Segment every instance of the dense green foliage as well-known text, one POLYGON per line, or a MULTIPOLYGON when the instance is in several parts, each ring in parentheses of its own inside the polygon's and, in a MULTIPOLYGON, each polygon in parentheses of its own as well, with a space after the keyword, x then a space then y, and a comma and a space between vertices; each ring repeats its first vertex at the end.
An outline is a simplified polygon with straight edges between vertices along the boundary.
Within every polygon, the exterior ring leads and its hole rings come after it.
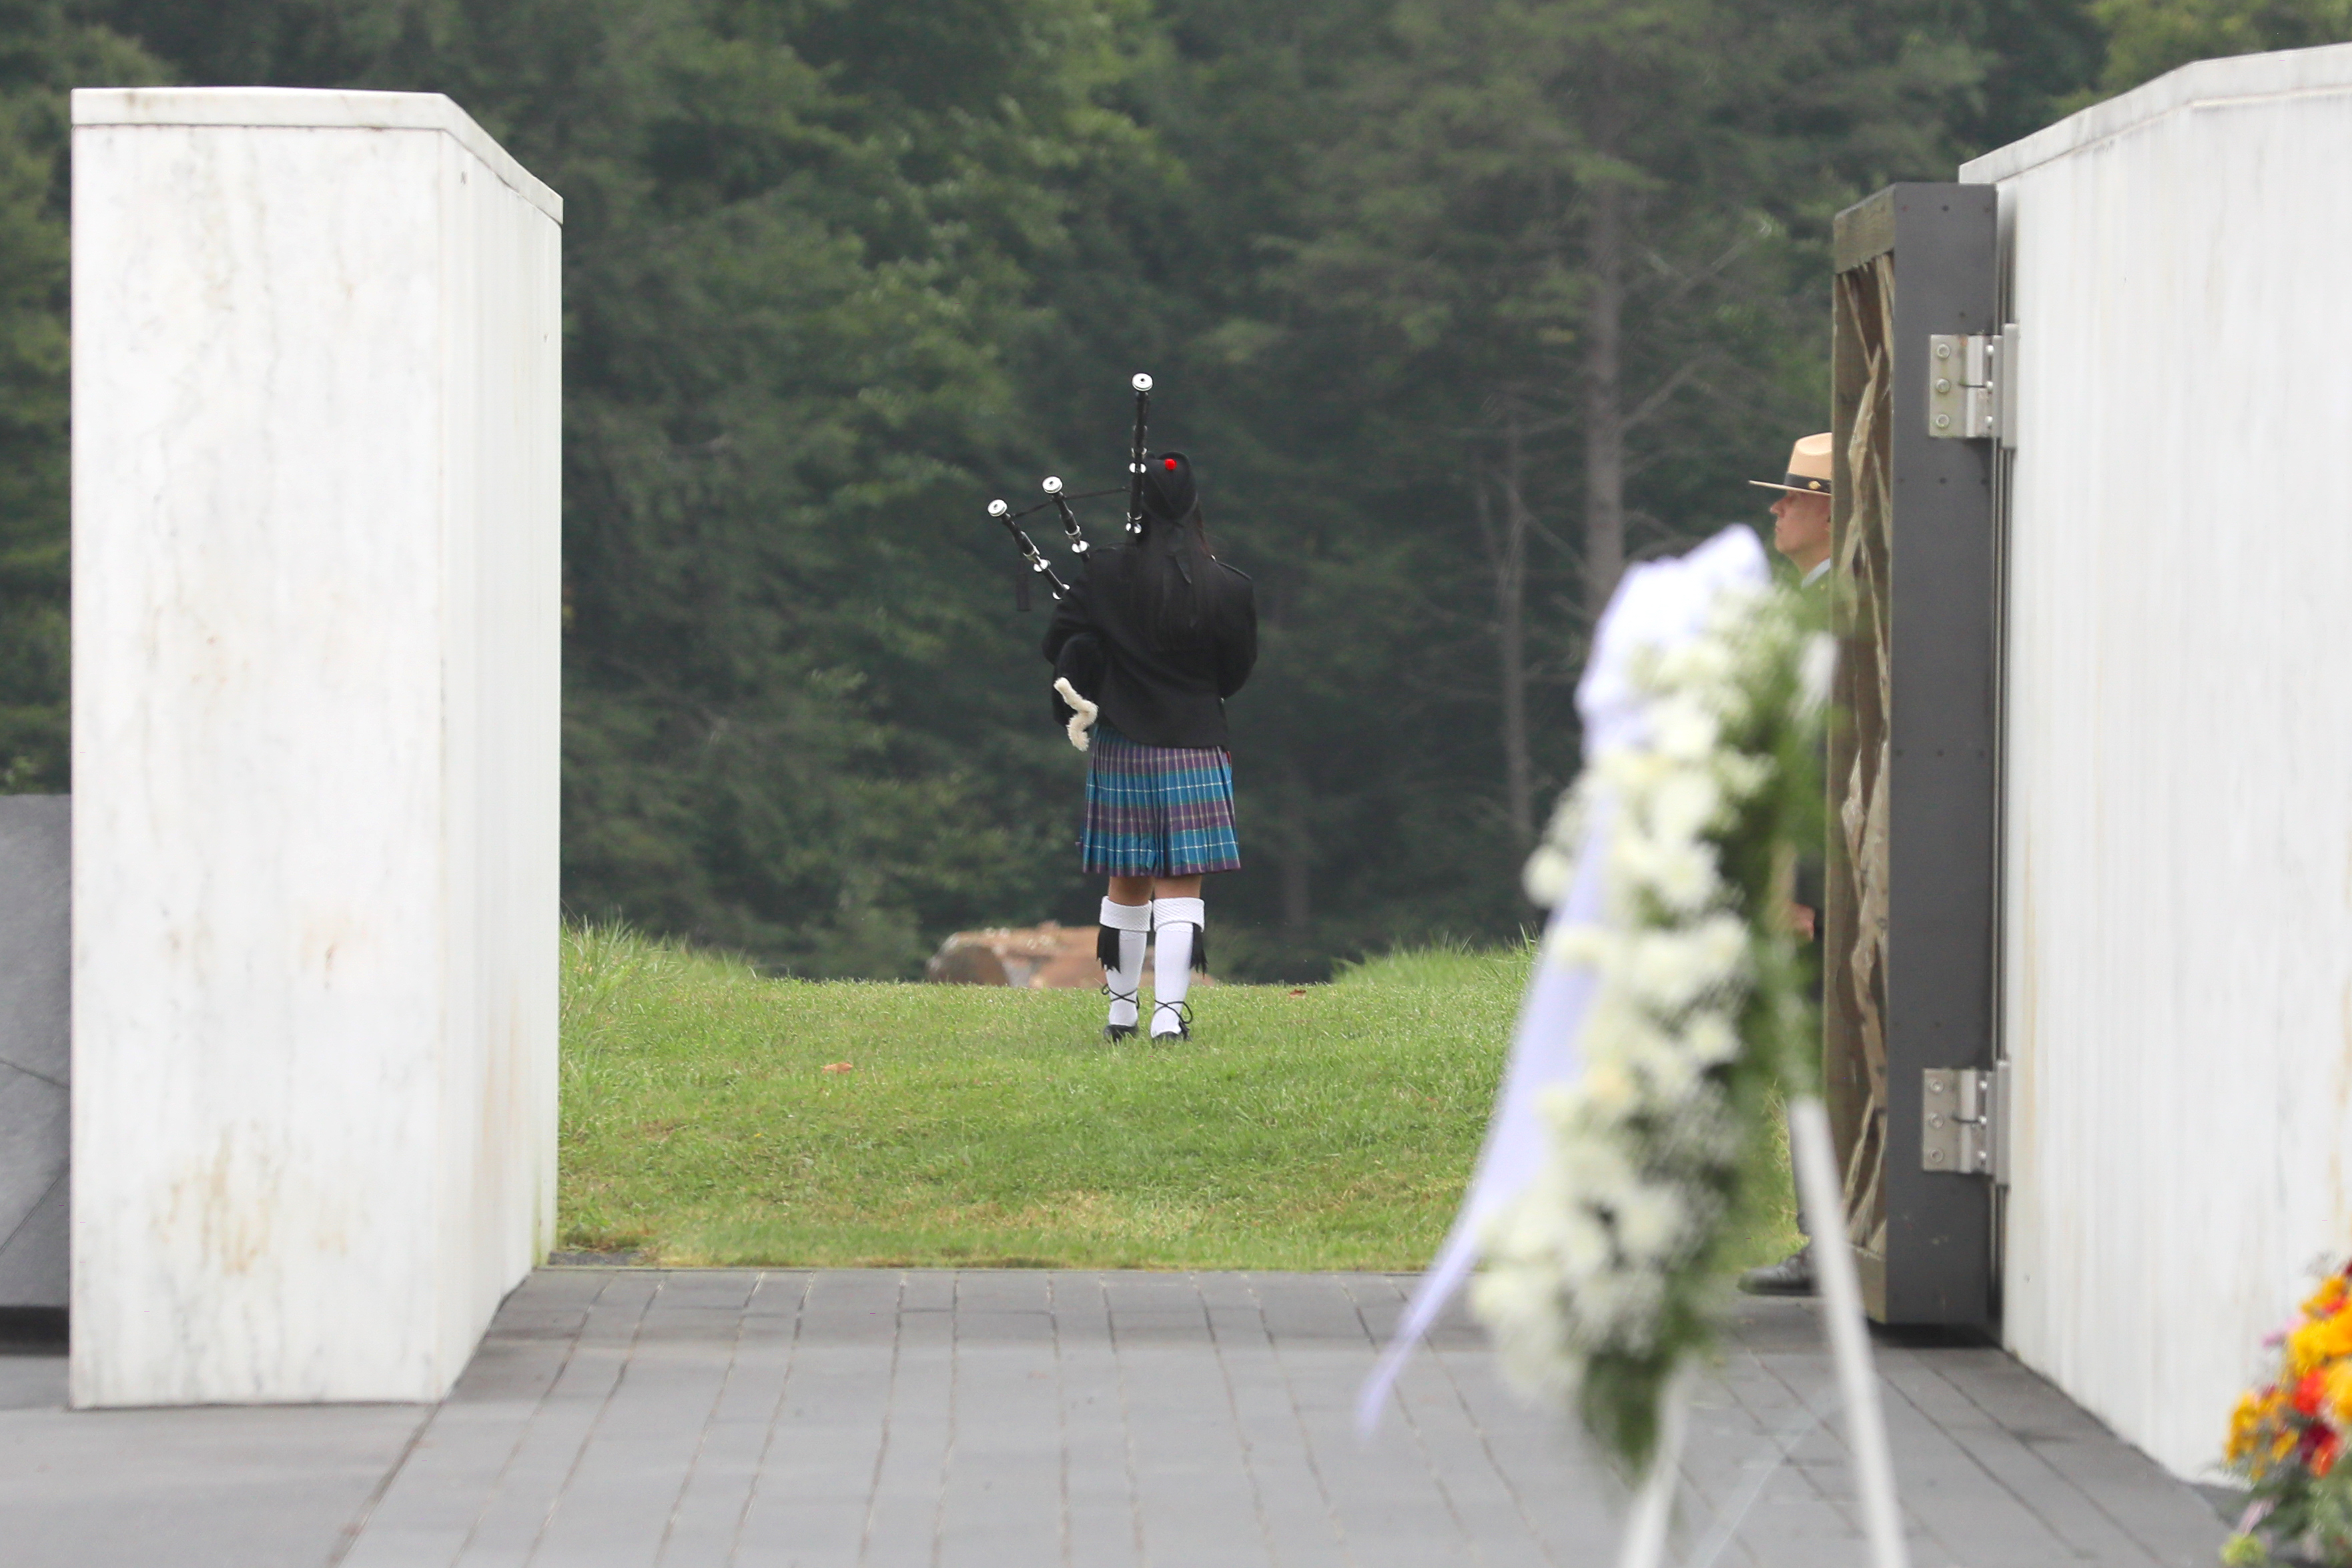
MULTIPOLYGON (((1326 986, 1221 986, 1197 993, 1197 1037, 1182 1046, 1106 1045, 1099 1037, 1099 999, 1086 992, 761 978, 746 965, 605 928, 569 931, 564 947, 561 1243, 685 1264, 1136 1267, 1405 1269, 1422 1267, 1451 1221, 1486 1123, 1527 963, 1525 952, 1422 952, 1370 962, 1326 986)), ((1786 1213, 1762 1217, 1738 1261, 1774 1258, 1794 1241, 1786 1213)))
POLYGON ((2097 93, 2084 94, 2085 99, 2126 89, 2180 65, 2201 58, 2309 47, 2352 38, 2352 0, 2093 0, 2092 11, 2108 37, 2097 93))
POLYGON ((69 17, 57 0, 0 0, 0 793, 62 789, 67 774, 68 416, 67 91, 75 84, 100 80, 133 85, 159 79, 160 66, 118 36, 69 17))
POLYGON ((1624 557, 1759 512, 1741 479, 1776 469, 1790 437, 1823 423, 1828 219, 1885 180, 1947 176, 1958 158, 2192 53, 2341 36, 2340 0, 0 0, 0 789, 65 788, 65 88, 139 79, 446 90, 567 198, 565 893, 575 913, 616 913, 805 974, 905 975, 946 929, 1093 912, 1069 851, 1081 765, 1045 721, 1036 616, 1011 614, 1012 556, 980 509, 1057 470, 1085 489, 1118 480, 1129 371, 1160 377, 1156 436, 1195 454, 1219 549, 1258 578, 1265 630, 1261 675, 1234 707, 1246 869, 1217 887, 1220 963, 1241 973, 1319 975, 1336 958, 1437 931, 1506 936, 1523 918, 1511 871, 1576 752, 1569 691, 1591 612, 1624 557))

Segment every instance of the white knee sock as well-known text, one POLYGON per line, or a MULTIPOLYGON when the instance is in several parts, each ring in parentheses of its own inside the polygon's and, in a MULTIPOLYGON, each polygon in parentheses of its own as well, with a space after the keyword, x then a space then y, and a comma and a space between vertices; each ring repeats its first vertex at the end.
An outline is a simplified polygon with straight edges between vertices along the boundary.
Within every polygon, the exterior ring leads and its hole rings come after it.
MULTIPOLYGON (((1117 964, 1104 963, 1106 984, 1111 997, 1107 1023, 1118 1026, 1133 1026, 1139 1020, 1138 999, 1151 918, 1150 904, 1124 905, 1104 899, 1100 911, 1101 937, 1116 941, 1117 964)), ((1108 958, 1111 940, 1098 940, 1098 958, 1108 958)))
POLYGON ((1183 1006, 1188 993, 1195 938, 1204 922, 1204 901, 1199 898, 1161 898, 1151 904, 1156 938, 1155 1000, 1150 1034, 1155 1038, 1180 1033, 1186 1015, 1183 1006))

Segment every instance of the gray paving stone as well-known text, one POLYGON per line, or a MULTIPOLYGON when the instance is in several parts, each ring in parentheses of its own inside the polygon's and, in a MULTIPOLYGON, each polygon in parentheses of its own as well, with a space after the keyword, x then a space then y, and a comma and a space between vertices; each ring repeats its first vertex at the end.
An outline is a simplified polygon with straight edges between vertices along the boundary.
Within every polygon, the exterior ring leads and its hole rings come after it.
POLYGON ((1020 1343, 1043 1345, 1051 1342, 1055 1331, 1052 1314, 1045 1310, 1021 1310, 959 1308, 953 1315, 955 1339, 961 1343, 1020 1343))
POLYGON ((580 1464, 554 1500, 531 1561, 547 1563, 646 1564, 655 1562, 692 1468, 693 1453, 680 1453, 669 1440, 600 1436, 583 1455, 580 1464))
MULTIPOLYGON (((444 1561, 453 1560, 479 1518, 490 1488, 506 1470, 518 1433, 509 1433, 500 1441, 480 1444, 436 1441, 429 1434, 411 1450, 403 1464, 397 1487, 388 1489, 369 1515, 369 1543, 379 1534, 400 1531, 454 1536, 444 1561)), ((352 1561, 365 1568, 376 1553, 365 1542, 354 1552, 352 1561)))
POLYGON ((952 1311, 957 1304, 959 1273, 951 1270, 908 1270, 901 1276, 898 1306, 899 1311, 952 1311))
POLYGON ((762 1273, 751 1269, 711 1269, 665 1272, 658 1300, 664 1303, 722 1306, 739 1312, 746 1308, 759 1285, 762 1273))
POLYGON ((815 1275, 807 1271, 782 1271, 762 1274, 746 1312, 751 1317, 783 1316, 797 1319, 804 1306, 806 1294, 815 1275))
POLYGON ((1268 1333, 1286 1341, 1330 1340, 1370 1347, 1375 1343, 1357 1305, 1341 1281, 1328 1277, 1306 1276, 1307 1283, 1296 1289, 1269 1289, 1262 1300, 1261 1309, 1268 1333))
POLYGON ((1108 1503, 1093 1500, 1072 1498, 1066 1515, 1066 1561, 1075 1568, 1135 1568, 1142 1563, 1142 1547, 1133 1509, 1124 1501, 1108 1503))
POLYGON ((1111 1334, 1122 1346, 1132 1344, 1157 1344, 1206 1349, 1213 1342, 1208 1316, 1196 1306, 1191 1311, 1123 1307, 1114 1303, 1109 1317, 1111 1334))
POLYGON ((0 1411, 0 1560, 16 1568, 317 1568, 347 1544, 348 1533, 430 1412, 418 1406, 362 1406, 282 1411, 215 1408, 71 1413, 63 1409, 63 1357, 42 1358, 54 1368, 55 1404, 0 1411))
POLYGON ((756 1494, 739 1533, 734 1562, 766 1568, 837 1568, 864 1561, 860 1549, 866 1537, 866 1498, 781 1499, 756 1494))
POLYGON ((960 1313, 980 1310, 1045 1311, 1050 1305, 1051 1274, 1045 1271, 1012 1269, 963 1271, 954 1275, 954 1305, 960 1313))

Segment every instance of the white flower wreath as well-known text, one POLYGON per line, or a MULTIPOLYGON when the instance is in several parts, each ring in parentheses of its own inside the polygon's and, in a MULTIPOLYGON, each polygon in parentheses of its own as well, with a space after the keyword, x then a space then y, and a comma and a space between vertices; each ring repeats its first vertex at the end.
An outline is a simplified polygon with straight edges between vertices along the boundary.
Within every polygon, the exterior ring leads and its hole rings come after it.
POLYGON ((1660 1397, 1679 1364, 1710 1342, 1725 1274, 1724 1246, 1758 1194, 1748 1191, 1749 1151, 1773 1086, 1810 1084, 1813 1006, 1806 965, 1787 915, 1794 845, 1821 839, 1818 737, 1832 658, 1813 610, 1796 592, 1748 582, 1717 589, 1699 634, 1670 645, 1619 649, 1620 708, 1635 719, 1596 745, 1525 870, 1527 889, 1540 905, 1558 905, 1588 869, 1600 887, 1591 919, 1553 922, 1538 962, 1586 970, 1592 983, 1580 1036, 1582 1077, 1541 1097, 1549 1142, 1532 1182, 1485 1224, 1485 1262, 1471 1298, 1515 1382, 1578 1409, 1591 1433, 1632 1468, 1645 1464, 1656 1438, 1660 1397))

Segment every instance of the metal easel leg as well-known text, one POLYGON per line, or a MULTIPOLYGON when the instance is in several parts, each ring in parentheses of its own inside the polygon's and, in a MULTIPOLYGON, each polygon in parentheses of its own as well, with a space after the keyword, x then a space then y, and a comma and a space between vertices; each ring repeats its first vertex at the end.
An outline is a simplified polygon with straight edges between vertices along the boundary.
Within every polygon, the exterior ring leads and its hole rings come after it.
POLYGON ((1790 1112, 1792 1157, 1800 1195, 1813 1240, 1815 1270, 1821 1288, 1825 1329, 1841 1390, 1873 1568, 1908 1568, 1885 1430, 1857 1279, 1849 1245, 1829 1123, 1821 1100, 1811 1095, 1792 1101, 1790 1112))
POLYGON ((1661 1401, 1659 1435, 1649 1468, 1635 1497, 1618 1559, 1618 1568, 1659 1568, 1663 1563, 1679 1473, 1679 1463, 1686 1435, 1695 1370, 1686 1361, 1673 1377, 1661 1401))

